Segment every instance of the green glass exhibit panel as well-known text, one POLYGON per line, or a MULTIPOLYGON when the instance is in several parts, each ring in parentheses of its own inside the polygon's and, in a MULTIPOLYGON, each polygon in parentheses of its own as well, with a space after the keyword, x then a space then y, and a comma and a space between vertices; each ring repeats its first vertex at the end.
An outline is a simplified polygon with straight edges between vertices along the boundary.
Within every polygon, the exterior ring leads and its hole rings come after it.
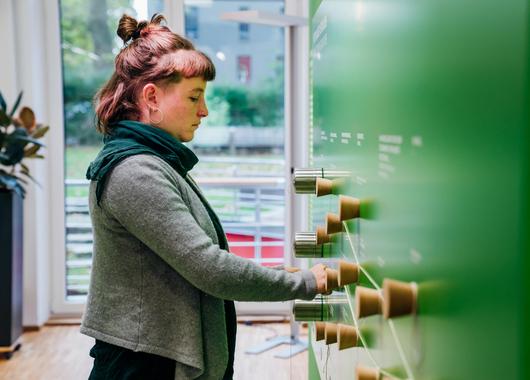
MULTIPOLYGON (((311 98, 311 167, 350 171, 350 179, 331 195, 311 199, 311 226, 324 226, 327 212, 338 213, 339 194, 361 199, 361 218, 344 223, 346 232, 333 235, 324 261, 333 268, 339 258, 362 265, 361 285, 380 289, 385 278, 418 284, 418 315, 385 320, 381 315, 340 321, 374 331, 376 345, 370 348, 354 348, 355 354, 331 353, 322 364, 319 357, 322 346, 313 342, 313 351, 321 372, 335 373, 333 379, 353 379, 357 364, 381 368, 397 379, 523 379, 528 372, 525 318, 527 306, 528 248, 528 134, 528 1, 400 1, 365 1, 327 0, 311 2, 311 98), (340 360, 351 360, 347 367, 340 360)), ((355 286, 351 285, 342 292, 351 306, 353 319, 355 286)))

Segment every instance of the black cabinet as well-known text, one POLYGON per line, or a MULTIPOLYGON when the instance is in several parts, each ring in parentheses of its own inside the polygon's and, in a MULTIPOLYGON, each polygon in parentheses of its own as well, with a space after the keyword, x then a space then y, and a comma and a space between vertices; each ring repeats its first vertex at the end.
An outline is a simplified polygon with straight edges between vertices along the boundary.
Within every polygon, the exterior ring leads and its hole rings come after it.
POLYGON ((22 336, 22 319, 23 285, 22 279, 23 269, 23 199, 15 192, 0 190, 0 352, 4 352, 8 355, 16 348, 18 339, 22 336))

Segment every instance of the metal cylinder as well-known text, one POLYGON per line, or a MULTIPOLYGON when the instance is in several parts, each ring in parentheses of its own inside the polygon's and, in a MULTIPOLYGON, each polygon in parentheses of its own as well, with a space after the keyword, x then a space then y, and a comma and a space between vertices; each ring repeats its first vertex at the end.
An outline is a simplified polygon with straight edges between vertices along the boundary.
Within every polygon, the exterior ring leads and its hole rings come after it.
POLYGON ((327 304, 322 297, 318 297, 311 301, 304 301, 296 300, 294 301, 293 312, 296 321, 324 321, 329 319, 330 315, 330 305, 327 304))
POLYGON ((318 258, 322 257, 322 246, 317 244, 317 234, 313 232, 300 232, 295 234, 294 245, 294 254, 296 258, 318 258))
POLYGON ((293 175, 293 182, 296 194, 316 194, 316 178, 318 177, 323 178, 324 169, 317 169, 305 168, 303 169, 295 169, 293 175))
POLYGON ((331 170, 323 169, 324 177, 325 178, 329 179, 333 179, 349 177, 352 174, 348 171, 338 170, 331 170))
POLYGON ((323 178, 330 179, 346 177, 350 176, 350 172, 346 171, 334 170, 328 170, 321 168, 295 168, 293 175, 293 182, 296 194, 316 194, 316 178, 323 178))

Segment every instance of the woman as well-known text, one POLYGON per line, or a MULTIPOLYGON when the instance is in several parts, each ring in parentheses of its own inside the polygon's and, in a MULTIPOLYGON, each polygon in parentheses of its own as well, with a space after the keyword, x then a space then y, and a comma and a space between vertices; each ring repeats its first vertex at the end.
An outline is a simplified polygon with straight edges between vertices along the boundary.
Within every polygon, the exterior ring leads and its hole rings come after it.
POLYGON ((319 264, 310 270, 293 273, 263 267, 229 253, 226 238, 219 220, 187 172, 199 161, 194 154, 181 143, 191 141, 203 117, 208 115, 205 99, 206 84, 215 78, 215 67, 208 57, 195 49, 191 43, 160 24, 164 17, 155 15, 150 22, 139 22, 124 14, 116 31, 126 44, 116 58, 115 71, 109 81, 96 96, 97 129, 105 135, 105 145, 86 173, 91 180, 89 202, 94 234, 94 250, 90 289, 81 331, 97 340, 90 354, 96 359, 89 379, 232 379, 236 323, 233 301, 282 301, 296 298, 311 299, 325 288, 325 268, 319 264))

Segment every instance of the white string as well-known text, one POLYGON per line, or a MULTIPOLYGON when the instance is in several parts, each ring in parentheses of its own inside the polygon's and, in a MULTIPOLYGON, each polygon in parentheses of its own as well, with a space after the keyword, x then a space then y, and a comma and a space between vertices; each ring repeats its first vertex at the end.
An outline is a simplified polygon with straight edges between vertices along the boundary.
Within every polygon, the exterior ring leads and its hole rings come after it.
POLYGON ((411 369, 406 359, 404 351, 402 347, 399 339, 395 330, 394 322, 390 319, 387 321, 389 326, 395 342, 399 353, 406 371, 409 378, 409 379, 414 380, 413 374, 411 369))
MULTIPOLYGON (((371 354, 368 348, 359 328, 359 325, 355 317, 354 309, 350 301, 355 297, 351 293, 350 289, 347 285, 345 288, 348 295, 348 302, 354 323, 359 335, 359 337, 368 356, 373 363, 379 370, 381 374, 390 378, 403 380, 391 374, 380 368, 376 361, 371 354)), ((389 319, 387 321, 399 354, 401 360, 407 374, 407 380, 414 380, 414 376, 411 369, 410 365, 409 365, 397 334, 395 328, 393 321, 389 319)), ((381 289, 375 281, 360 263, 346 223, 343 221, 347 238, 356 262, 360 269, 377 291, 381 292, 381 289)))
POLYGON ((356 264, 359 264, 359 260, 353 243, 351 240, 350 234, 347 223, 343 222, 343 226, 344 226, 347 237, 350 244, 351 249, 354 256, 354 257, 356 264))
POLYGON ((353 296, 352 297, 351 291, 349 287, 345 287, 346 291, 348 295, 348 304, 350 308, 353 318, 352 318, 360 340, 362 344, 365 349, 368 356, 373 363, 376 367, 380 367, 379 366, 376 361, 373 357, 370 352, 367 348, 367 344, 361 333, 358 322, 354 316, 354 312, 353 307, 350 301, 350 300, 353 296))
MULTIPOLYGON (((371 354, 368 348, 367 343, 363 337, 357 320, 356 320, 354 311, 350 300, 353 296, 349 287, 345 287, 346 291, 348 295, 348 303, 353 318, 352 318, 360 340, 362 344, 365 351, 372 362, 374 366, 378 368, 381 374, 392 379, 403 380, 414 380, 414 378, 403 355, 402 356, 400 351, 400 357, 403 362, 407 372, 407 378, 403 379, 392 374, 382 369, 374 358, 371 354)), ((395 334, 393 334, 394 340, 398 339, 395 334)), ((399 352, 401 346, 397 344, 399 352)))
POLYGON ((329 379, 328 378, 328 362, 330 355, 330 349, 328 345, 326 352, 326 358, 324 370, 325 374, 325 380, 329 379))
POLYGON ((351 242, 351 237, 349 232, 348 230, 347 223, 343 222, 344 225, 346 230, 346 235, 354 256, 356 263, 359 267, 362 272, 367 278, 374 287, 376 290, 381 291, 381 289, 380 288, 376 282, 366 270, 365 268, 361 266, 352 241, 351 242))

